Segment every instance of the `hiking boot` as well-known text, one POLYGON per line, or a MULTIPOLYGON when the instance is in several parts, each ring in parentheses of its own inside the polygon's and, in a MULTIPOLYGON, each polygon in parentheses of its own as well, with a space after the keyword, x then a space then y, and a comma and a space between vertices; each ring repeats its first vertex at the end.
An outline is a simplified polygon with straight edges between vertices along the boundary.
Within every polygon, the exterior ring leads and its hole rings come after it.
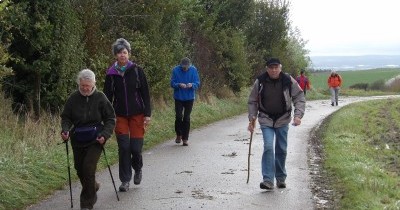
POLYGON ((121 186, 119 188, 120 191, 123 192, 127 192, 129 189, 129 182, 122 182, 121 186))
POLYGON ((188 146, 188 140, 183 140, 183 146, 188 146))
POLYGON ((274 186, 272 182, 268 181, 265 181, 260 183, 260 188, 263 189, 270 190, 274 188, 274 186))
POLYGON ((338 106, 338 102, 336 102, 336 106, 338 106))
POLYGON ((137 185, 139 185, 141 183, 142 177, 142 171, 140 170, 137 172, 135 172, 133 180, 134 180, 134 184, 137 185))
POLYGON ((334 106, 334 102, 333 103, 332 101, 331 106, 334 106))
POLYGON ((183 136, 177 136, 175 140, 175 143, 180 144, 181 142, 181 137, 183 136))
POLYGON ((279 180, 278 179, 276 184, 278 189, 279 188, 286 188, 286 184, 285 181, 279 180))
POLYGON ((99 191, 100 185, 97 181, 95 184, 95 190, 97 193, 98 189, 99 191))

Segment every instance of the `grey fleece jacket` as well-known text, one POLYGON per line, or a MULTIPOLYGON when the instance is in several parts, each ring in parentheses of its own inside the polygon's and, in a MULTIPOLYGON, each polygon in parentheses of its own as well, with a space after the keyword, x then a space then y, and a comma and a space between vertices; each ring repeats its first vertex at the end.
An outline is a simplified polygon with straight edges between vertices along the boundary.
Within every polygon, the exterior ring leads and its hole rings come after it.
MULTIPOLYGON (((305 98, 304 94, 302 90, 295 79, 289 75, 282 72, 280 75, 283 85, 284 104, 286 108, 286 112, 282 116, 278 117, 275 121, 265 112, 268 112, 268 107, 263 107, 259 100, 262 100, 260 93, 263 87, 263 83, 261 80, 265 80, 264 82, 272 82, 269 77, 267 72, 265 72, 256 79, 253 86, 249 96, 248 103, 248 115, 249 121, 258 117, 258 120, 261 126, 273 127, 277 128, 282 127, 290 123, 292 116, 291 117, 292 103, 294 107, 294 117, 302 118, 304 114, 305 110, 305 98), (288 89, 291 88, 291 90, 288 89)), ((263 91, 269 91, 267 89, 263 91)))

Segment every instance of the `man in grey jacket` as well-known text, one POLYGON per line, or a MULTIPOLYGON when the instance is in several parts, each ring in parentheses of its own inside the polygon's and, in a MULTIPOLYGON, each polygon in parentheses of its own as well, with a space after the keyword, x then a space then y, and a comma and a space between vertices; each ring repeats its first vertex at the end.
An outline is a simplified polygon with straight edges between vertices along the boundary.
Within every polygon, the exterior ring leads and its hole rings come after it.
POLYGON ((292 103, 294 108, 293 112, 294 116, 292 125, 297 126, 301 124, 301 118, 303 117, 305 109, 305 99, 303 91, 299 86, 296 80, 289 75, 282 72, 282 66, 279 58, 270 58, 266 64, 267 71, 257 77, 250 94, 248 101, 249 124, 248 129, 250 132, 254 132, 254 121, 258 118, 259 124, 263 134, 264 148, 261 165, 262 169, 263 182, 260 183, 260 188, 270 190, 274 188, 274 181, 276 178, 276 184, 278 188, 286 188, 285 180, 287 176, 285 166, 287 151, 287 137, 289 126, 292 116, 292 103), (275 140, 275 149, 274 146, 274 138, 275 140))

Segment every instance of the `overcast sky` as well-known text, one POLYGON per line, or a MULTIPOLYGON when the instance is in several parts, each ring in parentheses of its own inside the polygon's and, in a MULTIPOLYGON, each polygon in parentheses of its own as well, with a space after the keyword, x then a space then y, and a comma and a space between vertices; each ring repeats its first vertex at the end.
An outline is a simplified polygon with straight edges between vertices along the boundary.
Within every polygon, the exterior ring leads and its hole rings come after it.
POLYGON ((296 27, 301 31, 301 35, 304 40, 308 40, 307 48, 310 52, 310 56, 323 55, 360 55, 383 54, 400 55, 400 10, 400 0, 290 0, 290 18, 292 25, 296 27))

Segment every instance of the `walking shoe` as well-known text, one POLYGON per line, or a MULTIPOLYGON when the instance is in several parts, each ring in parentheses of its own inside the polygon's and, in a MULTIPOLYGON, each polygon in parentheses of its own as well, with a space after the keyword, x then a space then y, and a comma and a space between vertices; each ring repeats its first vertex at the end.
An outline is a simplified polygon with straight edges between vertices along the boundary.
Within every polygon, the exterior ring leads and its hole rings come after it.
POLYGON ((127 192, 129 189, 129 182, 122 182, 121 186, 119 188, 120 191, 123 192, 127 192))
POLYGON ((183 146, 188 146, 188 140, 183 140, 183 146))
POLYGON ((274 186, 272 182, 268 181, 265 181, 260 183, 260 188, 263 189, 270 190, 274 188, 274 186))
POLYGON ((139 185, 141 183, 142 177, 142 172, 140 169, 137 173, 135 170, 134 179, 134 183, 135 185, 139 185))
POLYGON ((338 106, 338 102, 336 102, 336 106, 338 106))
POLYGON ((286 188, 286 184, 285 181, 279 180, 278 179, 276 184, 278 188, 286 188))
POLYGON ((331 106, 334 106, 334 102, 333 103, 332 101, 331 106))
POLYGON ((183 136, 177 136, 175 140, 175 143, 180 144, 181 142, 181 137, 183 136))

